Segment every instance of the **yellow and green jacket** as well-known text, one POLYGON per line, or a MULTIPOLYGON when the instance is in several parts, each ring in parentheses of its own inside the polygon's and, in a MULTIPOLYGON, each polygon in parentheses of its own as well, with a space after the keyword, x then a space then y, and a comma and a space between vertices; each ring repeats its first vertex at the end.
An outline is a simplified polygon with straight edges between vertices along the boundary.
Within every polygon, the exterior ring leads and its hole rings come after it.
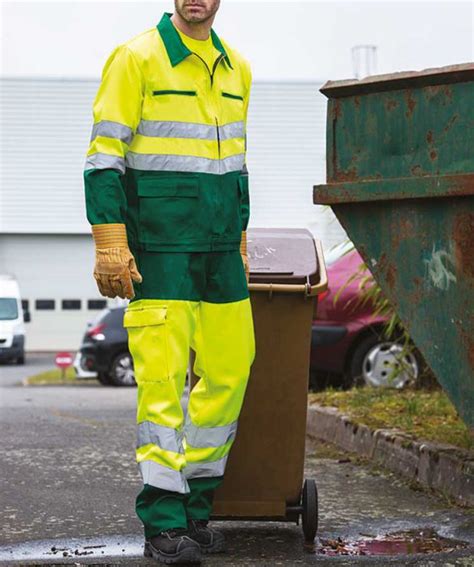
POLYGON ((245 162, 247 113, 251 80, 250 67, 238 52, 232 49, 211 30, 212 41, 219 54, 211 68, 185 45, 170 19, 171 14, 165 13, 157 27, 147 31, 115 49, 106 63, 93 108, 94 124, 84 172, 87 218, 91 224, 125 223, 130 247, 147 251, 177 251, 196 252, 238 250, 242 231, 246 230, 249 216, 248 176, 245 162))

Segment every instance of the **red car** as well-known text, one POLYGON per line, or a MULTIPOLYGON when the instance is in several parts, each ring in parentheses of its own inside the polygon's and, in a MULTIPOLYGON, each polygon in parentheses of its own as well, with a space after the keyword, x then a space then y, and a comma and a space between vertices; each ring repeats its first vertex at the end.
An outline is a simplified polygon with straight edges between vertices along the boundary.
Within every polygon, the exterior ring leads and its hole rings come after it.
POLYGON ((347 242, 339 246, 328 254, 326 260, 329 283, 329 289, 321 295, 318 302, 316 318, 313 322, 311 359, 311 388, 320 389, 328 385, 348 387, 359 384, 401 388, 408 382, 417 378, 420 370, 420 362, 416 353, 404 353, 402 357, 403 345, 395 338, 387 339, 382 332, 387 317, 374 314, 374 306, 369 301, 363 306, 359 300, 361 279, 370 274, 369 270, 364 270, 359 277, 347 284, 353 274, 357 273, 363 261, 351 242, 347 242), (398 370, 393 372, 395 366, 398 370))

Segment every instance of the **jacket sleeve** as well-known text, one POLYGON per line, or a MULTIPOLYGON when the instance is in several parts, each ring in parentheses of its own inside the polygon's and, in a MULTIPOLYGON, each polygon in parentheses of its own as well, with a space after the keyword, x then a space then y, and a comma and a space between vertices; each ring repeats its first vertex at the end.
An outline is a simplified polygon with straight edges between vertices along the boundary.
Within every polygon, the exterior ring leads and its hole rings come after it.
POLYGON ((242 226, 242 230, 246 232, 250 214, 249 182, 247 163, 246 159, 247 145, 247 119, 250 96, 251 81, 252 79, 250 67, 247 64, 246 71, 247 79, 246 81, 247 85, 246 94, 244 98, 244 120, 245 142, 245 161, 239 178, 240 196, 242 226))
POLYGON ((123 45, 115 49, 107 61, 103 70, 101 83, 93 105, 93 128, 84 171, 84 181, 87 219, 92 225, 108 223, 124 223, 126 206, 126 199, 121 178, 125 172, 125 157, 139 123, 144 92, 144 82, 141 70, 135 57, 127 46, 123 45))

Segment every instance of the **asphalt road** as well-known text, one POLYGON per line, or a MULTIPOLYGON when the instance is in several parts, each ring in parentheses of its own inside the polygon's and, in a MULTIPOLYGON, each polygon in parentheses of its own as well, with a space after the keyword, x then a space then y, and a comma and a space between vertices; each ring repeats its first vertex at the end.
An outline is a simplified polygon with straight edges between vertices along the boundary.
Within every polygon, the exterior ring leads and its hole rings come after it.
MULTIPOLYGON (((97 385, 24 387, 19 385, 26 376, 52 366, 51 358, 30 358, 25 367, 0 365, 0 385, 1 415, 0 466, 2 482, 0 565, 69 564, 147 565, 153 563, 141 557, 142 543, 141 527, 134 513, 134 498, 141 484, 134 461, 135 427, 135 389, 108 388, 97 385)), ((413 565, 427 566, 474 565, 474 516, 472 512, 451 506, 444 500, 411 488, 395 477, 349 460, 346 455, 318 446, 308 447, 305 476, 317 479, 320 498, 320 529, 316 549, 304 549, 301 528, 294 525, 268 522, 254 523, 224 522, 220 524, 228 539, 228 554, 207 558, 204 566, 271 565, 413 565), (371 539, 402 530, 420 530, 429 528, 445 537, 466 542, 469 546, 454 550, 454 543, 449 545, 450 552, 409 555, 373 556, 326 556, 321 553, 325 541, 340 538, 339 552, 356 552, 358 539, 371 539)))
POLYGON ((50 353, 47 354, 34 353, 30 354, 27 354, 25 360, 25 365, 8 364, 3 362, 0 363, 0 388, 21 384, 22 380, 26 377, 54 368, 54 359, 55 355, 50 353))

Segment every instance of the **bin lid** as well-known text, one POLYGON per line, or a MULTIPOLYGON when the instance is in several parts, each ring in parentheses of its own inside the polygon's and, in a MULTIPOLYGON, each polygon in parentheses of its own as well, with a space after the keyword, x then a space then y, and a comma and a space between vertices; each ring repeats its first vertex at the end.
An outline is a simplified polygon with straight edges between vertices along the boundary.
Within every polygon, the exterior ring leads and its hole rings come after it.
POLYGON ((310 284, 314 285, 320 282, 316 247, 312 233, 308 229, 290 228, 253 228, 248 230, 247 237, 250 268, 250 283, 310 284))

